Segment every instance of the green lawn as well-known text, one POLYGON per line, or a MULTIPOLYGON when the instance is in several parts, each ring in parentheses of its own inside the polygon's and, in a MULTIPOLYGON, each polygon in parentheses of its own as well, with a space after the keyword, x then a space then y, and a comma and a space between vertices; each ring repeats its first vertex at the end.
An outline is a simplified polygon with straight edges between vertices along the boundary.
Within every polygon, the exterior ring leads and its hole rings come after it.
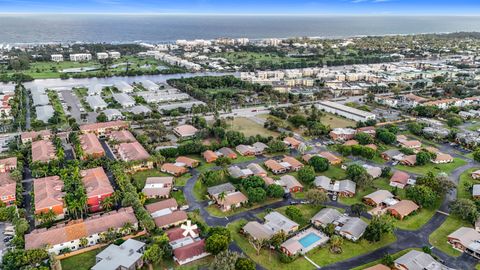
POLYGON ((193 189, 193 193, 196 200, 201 201, 205 200, 206 199, 205 197, 207 193, 207 187, 203 185, 203 183, 199 180, 197 180, 194 185, 193 189))
POLYGON ((401 229, 408 230, 415 230, 419 229, 425 224, 435 215, 436 211, 440 206, 443 199, 442 197, 441 199, 437 200, 436 205, 432 208, 423 208, 419 209, 417 213, 410 216, 405 217, 403 220, 398 220, 395 222, 395 226, 401 229))
MULTIPOLYGON (((311 218, 323 208, 324 208, 324 206, 314 205, 295 205, 294 207, 298 208, 301 211, 302 215, 302 219, 300 222, 296 221, 299 223, 300 227, 304 227, 305 225, 309 224, 311 218)), ((287 216, 286 214, 286 210, 288 206, 278 208, 274 210, 277 211, 285 216, 287 216)))
POLYGON ((176 178, 175 181, 175 186, 185 186, 187 181, 193 176, 189 173, 187 173, 181 176, 176 178))
POLYGON ((340 254, 333 254, 326 248, 315 249, 307 253, 308 257, 317 264, 321 266, 325 266, 333 263, 345 260, 349 258, 356 257, 373 251, 380 248, 388 245, 396 241, 396 237, 392 234, 383 237, 380 241, 375 243, 371 243, 364 239, 362 239, 357 242, 352 242, 345 239, 342 246, 343 252, 340 254))
POLYGON ((62 270, 88 270, 95 265, 96 260, 95 256, 103 249, 96 249, 74 256, 61 260, 61 262, 62 270))
POLYGON ((326 125, 328 125, 332 128, 343 128, 352 126, 356 126, 356 122, 353 121, 339 116, 328 113, 324 113, 325 115, 321 117, 321 122, 326 125))
MULTIPOLYGON (((368 268, 378 264, 380 264, 382 263, 382 259, 379 259, 365 264, 354 268, 350 270, 360 270, 368 268)), ((417 248, 411 248, 395 253, 396 254, 392 254, 393 259, 395 260, 412 250, 415 250, 422 251, 421 249, 417 248)))
POLYGON ((179 191, 172 191, 171 194, 172 197, 175 198, 179 206, 180 205, 186 205, 188 204, 186 199, 182 190, 177 190, 179 191))
POLYGON ((452 172, 455 169, 466 164, 466 163, 467 162, 462 159, 456 158, 453 159, 455 160, 451 163, 443 164, 435 164, 431 163, 421 166, 411 166, 399 165, 395 166, 397 169, 417 174, 419 174, 423 175, 429 172, 437 173, 444 172, 448 174, 452 172))
POLYGON ((469 227, 472 225, 467 222, 452 216, 449 216, 443 224, 432 233, 429 237, 429 242, 435 247, 447 254, 451 256, 460 256, 461 252, 451 247, 451 246, 447 241, 447 236, 462 226, 469 227))
POLYGON ((150 170, 146 170, 137 172, 132 175, 132 179, 133 183, 137 188, 139 190, 143 189, 145 185, 146 179, 149 177, 154 177, 171 176, 156 169, 152 169, 150 170))
POLYGON ((260 203, 253 204, 252 206, 248 207, 240 207, 230 211, 224 212, 219 209, 216 204, 213 204, 205 208, 212 216, 221 217, 226 217, 237 214, 243 212, 251 210, 282 200, 283 199, 279 199, 269 198, 264 201, 260 203))
POLYGON ((344 170, 339 166, 330 166, 328 170, 319 174, 320 175, 324 175, 334 180, 341 180, 346 179, 347 175, 346 176, 346 171, 344 170))
POLYGON ((267 136, 265 137, 271 136, 275 137, 279 135, 279 133, 274 131, 269 130, 265 128, 260 124, 248 118, 242 117, 236 117, 232 120, 227 120, 227 121, 229 125, 228 129, 231 130, 238 131, 244 133, 245 136, 254 136, 258 135, 267 136))
POLYGON ((480 184, 480 180, 475 180, 471 177, 471 173, 474 171, 478 170, 480 168, 473 168, 466 171, 460 175, 459 179, 459 183, 457 187, 457 198, 464 198, 471 199, 472 195, 471 191, 466 188, 465 189, 465 184, 469 183, 474 184, 480 184))
MULTIPOLYGON (((387 190, 391 192, 393 192, 394 188, 389 185, 389 179, 383 178, 379 178, 375 180, 374 181, 373 187, 366 188, 362 190, 357 189, 357 192, 354 197, 348 198, 343 197, 339 198, 340 202, 347 205, 351 205, 357 203, 362 203, 362 201, 363 197, 375 191, 380 189, 387 190)), ((397 196, 401 198, 405 198, 405 190, 399 189, 397 189, 397 196)))
POLYGON ((234 164, 246 162, 255 160, 257 158, 254 156, 242 156, 238 154, 236 159, 231 160, 232 164, 234 164))

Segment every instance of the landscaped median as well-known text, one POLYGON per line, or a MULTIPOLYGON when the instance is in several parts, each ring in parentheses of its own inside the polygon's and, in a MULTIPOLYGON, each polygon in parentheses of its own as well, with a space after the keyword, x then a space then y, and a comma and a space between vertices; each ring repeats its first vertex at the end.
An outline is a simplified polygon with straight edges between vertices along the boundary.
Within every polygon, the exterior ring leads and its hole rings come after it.
POLYGON ((461 252, 453 248, 447 241, 447 236, 455 231, 461 227, 471 227, 471 224, 458 218, 453 216, 449 216, 443 224, 432 233, 429 237, 429 241, 434 247, 451 256, 460 256, 461 252))

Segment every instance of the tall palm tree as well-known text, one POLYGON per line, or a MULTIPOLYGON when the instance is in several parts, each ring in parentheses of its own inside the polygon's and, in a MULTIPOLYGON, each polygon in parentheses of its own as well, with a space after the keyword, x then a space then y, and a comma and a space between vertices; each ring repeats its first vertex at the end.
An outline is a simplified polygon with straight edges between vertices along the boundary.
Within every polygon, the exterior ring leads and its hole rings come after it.
POLYGON ((101 207, 106 211, 110 211, 114 205, 114 201, 112 197, 111 196, 104 198, 101 202, 101 207))
POLYGON ((333 235, 330 239, 330 251, 337 254, 342 253, 342 247, 341 247, 343 243, 343 238, 337 235, 333 235))
POLYGON ((226 196, 226 193, 225 192, 221 192, 218 196, 218 200, 221 201, 225 200, 226 196))
POLYGON ((131 233, 133 231, 134 227, 132 223, 128 222, 127 222, 122 226, 121 230, 122 234, 126 234, 127 235, 131 233))

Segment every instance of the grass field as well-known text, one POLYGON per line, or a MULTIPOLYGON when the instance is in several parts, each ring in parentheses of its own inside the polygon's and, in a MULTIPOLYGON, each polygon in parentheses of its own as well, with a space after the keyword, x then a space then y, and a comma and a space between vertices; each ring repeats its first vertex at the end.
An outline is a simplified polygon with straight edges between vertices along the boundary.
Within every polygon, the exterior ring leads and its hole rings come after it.
POLYGON ((432 233, 429 237, 429 242, 435 247, 447 254, 451 256, 460 256, 461 252, 451 247, 451 246, 447 241, 447 236, 462 226, 468 227, 472 226, 468 222, 464 221, 450 215, 443 224, 432 233))
POLYGON ((74 256, 61 260, 61 262, 62 270, 88 270, 95 265, 96 260, 95 256, 103 249, 96 249, 74 256))
POLYGON ((326 125, 328 125, 332 128, 342 128, 352 126, 356 126, 356 122, 351 120, 334 115, 333 114, 325 113, 325 116, 321 117, 321 122, 326 125))
POLYGON ((152 177, 171 176, 167 174, 155 169, 150 169, 152 170, 146 170, 137 172, 132 175, 133 184, 137 187, 138 190, 142 190, 145 185, 146 180, 148 177, 152 177))
POLYGON ((279 135, 279 133, 266 129, 261 125, 259 123, 255 122, 254 121, 244 117, 235 117, 233 121, 228 121, 229 126, 230 125, 228 129, 241 132, 245 134, 245 136, 253 136, 258 135, 267 136, 273 136, 275 137, 279 135))
POLYGON ((462 159, 456 158, 453 159, 455 160, 451 163, 443 164, 437 164, 429 163, 425 165, 421 166, 411 166, 399 165, 395 166, 397 169, 417 174, 423 175, 429 172, 432 172, 436 174, 442 172, 449 174, 455 169, 466 164, 466 163, 467 162, 462 159))
POLYGON ((472 194, 470 190, 468 190, 465 186, 465 184, 471 183, 472 184, 480 184, 480 180, 475 180, 471 177, 471 173, 474 171, 478 170, 480 168, 473 168, 468 170, 461 174, 459 178, 459 182, 457 188, 457 198, 465 198, 470 199, 472 198, 472 194))
POLYGON ((203 183, 199 180, 195 182, 193 189, 193 194, 196 200, 201 201, 205 200, 206 199, 205 196, 207 192, 207 187, 203 185, 203 183))

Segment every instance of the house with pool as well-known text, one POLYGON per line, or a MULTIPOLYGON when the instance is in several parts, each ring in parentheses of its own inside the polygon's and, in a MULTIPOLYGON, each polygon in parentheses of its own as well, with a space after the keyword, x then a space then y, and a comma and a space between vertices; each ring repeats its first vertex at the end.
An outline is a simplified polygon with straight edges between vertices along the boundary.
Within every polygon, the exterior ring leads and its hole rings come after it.
POLYGON ((328 242, 329 238, 328 236, 312 227, 300 232, 283 243, 280 248, 282 252, 289 256, 294 256, 298 254, 304 254, 317 247, 325 245, 328 242))

